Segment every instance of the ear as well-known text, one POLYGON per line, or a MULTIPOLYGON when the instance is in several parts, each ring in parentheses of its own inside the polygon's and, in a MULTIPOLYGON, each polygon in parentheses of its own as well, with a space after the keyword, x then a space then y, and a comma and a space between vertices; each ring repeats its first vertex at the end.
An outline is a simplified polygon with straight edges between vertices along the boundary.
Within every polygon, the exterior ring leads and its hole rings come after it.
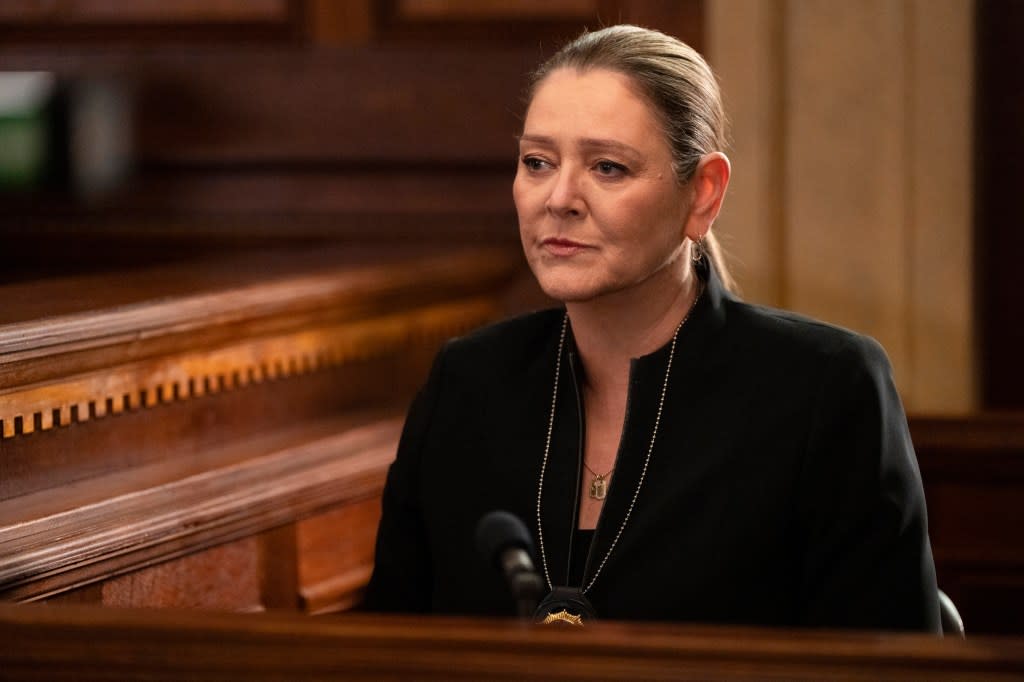
POLYGON ((728 159, 722 152, 712 152, 702 157, 690 181, 692 192, 692 202, 685 222, 684 235, 694 241, 698 241, 710 230, 719 213, 731 175, 731 167, 728 159))

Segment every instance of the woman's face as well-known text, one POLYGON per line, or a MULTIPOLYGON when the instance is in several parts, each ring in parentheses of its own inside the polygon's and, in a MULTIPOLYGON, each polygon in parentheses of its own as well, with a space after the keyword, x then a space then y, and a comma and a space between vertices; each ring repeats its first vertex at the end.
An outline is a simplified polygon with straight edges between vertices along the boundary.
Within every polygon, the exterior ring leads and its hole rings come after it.
POLYGON ((633 288, 670 274, 683 249, 684 227, 689 204, 689 188, 678 184, 664 132, 648 104, 635 92, 627 76, 604 69, 587 70, 559 69, 548 75, 535 92, 526 117, 520 145, 520 158, 513 189, 524 251, 534 274, 547 295, 564 302, 581 302, 633 288))

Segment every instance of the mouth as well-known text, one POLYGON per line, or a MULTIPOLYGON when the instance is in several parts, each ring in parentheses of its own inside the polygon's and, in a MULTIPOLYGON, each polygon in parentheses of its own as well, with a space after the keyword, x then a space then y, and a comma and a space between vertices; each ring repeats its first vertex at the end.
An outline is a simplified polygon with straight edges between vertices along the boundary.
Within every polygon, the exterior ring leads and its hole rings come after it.
POLYGON ((561 257, 571 256, 590 248, 588 245, 563 238, 548 238, 541 241, 540 246, 547 253, 554 256, 561 257))

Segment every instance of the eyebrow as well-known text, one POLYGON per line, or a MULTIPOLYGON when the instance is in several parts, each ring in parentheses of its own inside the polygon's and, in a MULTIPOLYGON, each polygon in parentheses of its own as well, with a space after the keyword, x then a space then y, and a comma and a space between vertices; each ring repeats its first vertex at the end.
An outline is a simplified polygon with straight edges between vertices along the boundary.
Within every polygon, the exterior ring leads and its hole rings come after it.
MULTIPOLYGON (((578 143, 581 147, 593 149, 602 150, 606 149, 613 150, 636 157, 642 157, 641 153, 631 146, 615 140, 598 138, 579 138, 578 143)), ((520 142, 526 142, 539 144, 543 145, 554 146, 554 141, 551 137, 539 135, 522 135, 517 137, 520 142)))

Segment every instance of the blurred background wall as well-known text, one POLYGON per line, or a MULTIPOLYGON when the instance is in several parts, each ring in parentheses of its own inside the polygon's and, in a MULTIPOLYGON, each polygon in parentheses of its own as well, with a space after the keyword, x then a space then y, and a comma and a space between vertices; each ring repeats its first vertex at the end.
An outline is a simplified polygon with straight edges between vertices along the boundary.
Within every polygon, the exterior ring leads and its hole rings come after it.
POLYGON ((735 184, 719 228, 729 236, 739 272, 753 298, 807 313, 869 334, 881 341, 892 359, 904 400, 914 411, 967 412, 978 406, 973 294, 973 200, 974 6, 965 0, 862 0, 840 3, 823 0, 726 0, 707 3, 708 53, 722 80, 734 124, 735 184))
MULTIPOLYGON (((580 29, 624 21, 650 26, 679 36, 705 53, 719 74, 733 123, 734 182, 719 226, 746 299, 796 310, 870 334, 888 350, 909 412, 959 413, 1021 406, 1024 377, 1020 216, 1022 132, 1021 50, 1014 37, 1024 24, 1021 3, 969 0, 425 0, 8 0, 0 4, 0 72, 45 72, 52 85, 48 100, 22 111, 0 113, 0 137, 35 116, 52 140, 38 174, 7 180, 0 192, 0 282, 102 269, 130 267, 236 251, 339 242, 377 245, 382 249, 441 249, 472 242, 519 249, 510 191, 525 72, 580 29), (117 166, 94 163, 116 153, 124 157, 117 166)), ((512 311, 545 304, 524 270, 506 305, 512 311)))

